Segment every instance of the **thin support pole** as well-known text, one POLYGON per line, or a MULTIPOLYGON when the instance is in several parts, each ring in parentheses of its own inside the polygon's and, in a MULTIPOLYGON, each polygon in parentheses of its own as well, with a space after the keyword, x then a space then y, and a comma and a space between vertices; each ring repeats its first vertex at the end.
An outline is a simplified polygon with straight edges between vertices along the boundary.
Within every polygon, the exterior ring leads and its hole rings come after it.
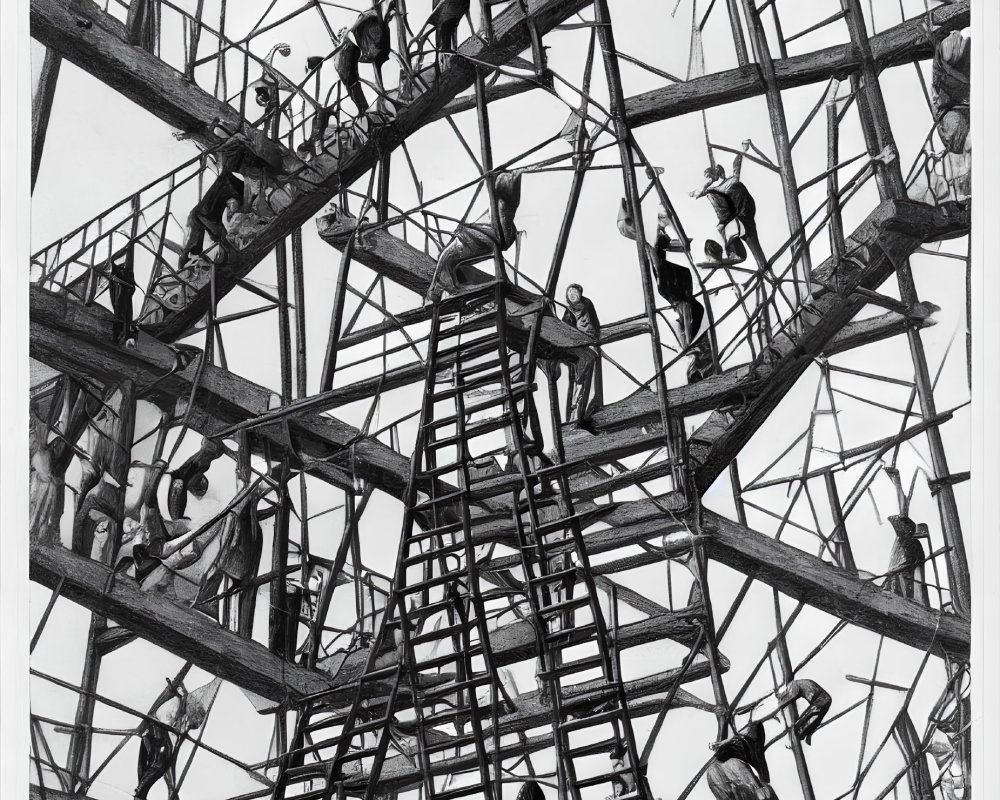
POLYGON ((321 380, 320 391, 324 392, 332 390, 336 368, 339 340, 343 317, 349 274, 356 234, 356 232, 350 236, 343 250, 335 293, 329 336, 321 380))
POLYGON ((828 470, 824 474, 825 483, 835 527, 831 536, 837 560, 839 566, 857 575, 857 569, 849 539, 847 534, 846 523, 836 484, 835 474, 828 470))
POLYGON ((276 267, 277 271, 278 308, 279 348, 281 379, 281 401, 283 405, 290 404, 292 397, 291 338, 288 302, 288 274, 287 253, 284 239, 275 248, 276 267))
MULTIPOLYGON (((869 152, 873 156, 889 148, 897 152, 875 65, 859 0, 840 0, 848 13, 846 18, 853 45, 862 58, 860 81, 853 79, 863 131, 869 152)), ((971 590, 969 569, 960 517, 952 486, 943 482, 936 496, 945 544, 948 549, 947 567, 954 611, 966 617, 971 611, 971 590)), ((937 417, 933 386, 919 328, 912 324, 907 330, 917 394, 924 419, 937 417)), ((881 197, 891 199, 906 199, 906 191, 898 157, 889 163, 875 162, 876 178, 881 197)), ((951 475, 941 434, 936 425, 925 431, 931 456, 932 480, 951 475)), ((919 302, 908 257, 895 266, 901 301, 911 308, 919 302)))
POLYGON ((839 264, 845 252, 845 238, 839 198, 839 180, 836 168, 839 162, 839 121, 837 111, 837 96, 839 89, 839 81, 835 79, 831 82, 825 101, 827 124, 827 163, 829 172, 827 180, 828 200, 828 213, 830 221, 829 232, 831 247, 831 252, 834 256, 835 264, 839 264))
POLYGON ((63 575, 52 592, 49 600, 32 637, 29 647, 29 654, 33 652, 43 632, 48 619, 53 609, 56 602, 60 596, 65 577, 63 575))
MULTIPOLYGON (((803 800, 815 800, 815 795, 801 743, 795 729, 795 725, 798 721, 798 713, 794 704, 789 704, 784 710, 789 731, 789 736, 799 778, 803 800)), ((776 630, 776 650, 782 673, 783 681, 786 685, 794 679, 794 672, 789 653, 785 633, 781 619, 780 598, 779 592, 775 589, 773 595, 776 630)))
POLYGON ((749 34, 766 87, 766 98, 779 169, 781 173, 789 230, 799 248, 792 248, 792 266, 793 284, 796 308, 802 305, 799 270, 796 261, 800 258, 806 284, 806 295, 809 296, 808 283, 812 270, 812 265, 803 223, 789 137, 783 103, 762 23, 752 0, 742 0, 747 19, 749 34))
MULTIPOLYGON (((97 479, 88 492, 80 492, 78 511, 88 508, 88 503, 103 493, 115 510, 113 519, 120 520, 124 517, 125 492, 123 488, 111 489, 112 484, 100 479, 105 473, 120 487, 126 487, 134 432, 136 402, 134 382, 126 380, 108 392, 106 403, 108 407, 95 425, 102 435, 91 454, 92 474, 97 479)), ((90 771, 91 743, 88 731, 92 724, 96 703, 95 699, 102 658, 97 643, 98 637, 107 630, 107 619, 100 614, 92 613, 79 699, 67 757, 67 766, 73 781, 85 782, 90 771)), ((103 563, 108 564, 119 548, 122 530, 118 522, 95 523, 88 520, 82 529, 74 532, 74 549, 89 557, 95 556, 103 563), (98 524, 107 524, 106 540, 101 544, 96 534, 98 524), (95 553, 98 542, 101 550, 95 553)))
POLYGON ((55 50, 47 48, 41 70, 38 88, 33 98, 32 109, 32 144, 31 167, 31 189, 34 189, 38 175, 43 151, 62 59, 55 50))
POLYGON ((307 352, 304 267, 302 233, 301 228, 296 228, 291 235, 293 286, 295 302, 296 362, 296 398, 301 399, 307 396, 307 352))
POLYGON ((641 274, 647 321, 652 344, 655 378, 663 435, 668 438, 669 457, 674 457, 675 445, 669 438, 672 430, 670 415, 667 406, 667 391, 653 289, 646 245, 643 234, 644 229, 638 189, 634 169, 630 166, 633 162, 630 131, 628 126, 621 80, 617 61, 614 37, 607 0, 595 0, 595 15, 611 100, 611 107, 619 149, 628 206, 631 212, 636 233, 635 239, 641 274))
POLYGON ((743 28, 741 23, 738 4, 738 0, 727 0, 727 8, 733 35, 733 39, 739 66, 745 66, 748 62, 748 55, 743 28))

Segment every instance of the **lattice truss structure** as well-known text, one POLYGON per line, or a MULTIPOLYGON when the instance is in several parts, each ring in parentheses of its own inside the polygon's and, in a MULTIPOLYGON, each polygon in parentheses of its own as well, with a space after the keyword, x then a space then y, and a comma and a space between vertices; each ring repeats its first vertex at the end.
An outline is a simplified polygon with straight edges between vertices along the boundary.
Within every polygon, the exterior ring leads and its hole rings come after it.
MULTIPOLYGON (((31 0, 32 37, 44 48, 34 105, 35 240, 31 269, 32 797, 376 798, 633 797, 959 798, 968 796, 969 731, 968 380, 968 1, 754 0, 441 2, 342 0, 31 0), (183 163, 96 215, 65 170, 80 124, 121 140, 120 174, 183 150, 183 163), (132 139, 119 130, 115 110, 136 104, 162 121, 132 139), (89 91, 95 121, 64 111, 89 91)), ((71 168, 101 196, 99 170, 77 151, 71 168)))

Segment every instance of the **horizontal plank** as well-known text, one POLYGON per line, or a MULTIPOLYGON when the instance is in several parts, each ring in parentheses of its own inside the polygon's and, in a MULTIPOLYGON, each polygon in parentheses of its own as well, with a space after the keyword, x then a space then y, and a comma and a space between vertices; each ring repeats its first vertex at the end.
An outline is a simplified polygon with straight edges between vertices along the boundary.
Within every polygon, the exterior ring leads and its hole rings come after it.
MULTIPOLYGON (((856 286, 874 290, 894 272, 895 266, 910 256, 922 244, 967 234, 970 229, 970 210, 967 204, 949 203, 935 207, 909 201, 884 201, 845 243, 856 258, 841 263, 837 269, 840 292, 818 291, 813 294, 816 314, 806 318, 804 330, 793 338, 786 335, 774 338, 778 360, 766 366, 761 358, 753 370, 759 374, 766 369, 767 379, 754 382, 736 413, 727 417, 715 414, 689 437, 689 454, 693 461, 696 488, 701 494, 707 490, 770 415, 798 379, 833 338, 865 306, 866 300, 851 292, 856 286)), ((831 257, 813 270, 813 285, 832 285, 835 263, 831 257)))
MULTIPOLYGON (((530 46, 529 25, 518 4, 512 4, 493 20, 493 38, 488 45, 474 35, 459 46, 458 53, 468 58, 454 57, 443 70, 429 64, 420 74, 418 84, 428 85, 400 109, 393 125, 383 128, 377 143, 368 135, 337 158, 327 152, 311 159, 303 172, 288 183, 295 196, 282 212, 269 220, 243 249, 231 251, 224 264, 215 269, 214 295, 217 301, 230 292, 278 243, 313 216, 344 186, 348 186, 377 165, 380 156, 397 148, 408 136, 430 122, 455 97, 473 85, 477 62, 500 67, 530 46)), ((204 140, 214 118, 220 117, 239 126, 243 122, 207 92, 186 81, 180 73, 151 54, 126 42, 123 27, 89 0, 32 0, 33 35, 45 44, 160 117, 204 140)), ((194 291, 184 307, 172 311, 162 320, 146 327, 150 333, 168 342, 183 337, 207 313, 211 301, 208 283, 194 291)), ((543 34, 588 3, 584 0, 534 0, 527 4, 532 26, 543 34)), ((305 165, 293 155, 285 151, 286 172, 305 165)))
POLYGON ((62 547, 32 543, 30 547, 30 580, 53 589, 61 585, 61 596, 108 617, 153 643, 235 685, 279 703, 292 703, 311 694, 331 689, 331 681, 320 672, 303 668, 277 657, 260 644, 224 629, 212 618, 193 609, 178 605, 160 595, 142 590, 132 579, 119 575, 108 590, 111 567, 76 554, 62 547))
MULTIPOLYGON (((626 115, 631 126, 635 127, 763 95, 765 91, 764 81, 756 63, 666 86, 625 99, 626 115)), ((773 61, 778 88, 789 89, 836 78, 843 79, 861 68, 862 56, 849 44, 843 44, 804 54, 773 61)), ((904 22, 871 37, 870 42, 877 68, 881 69, 933 57, 933 46, 922 29, 927 19, 922 16, 904 22)), ((952 4, 933 9, 934 23, 946 32, 963 28, 970 24, 970 0, 960 0, 952 4)))
MULTIPOLYGON (((633 720, 660 711, 670 687, 679 675, 680 669, 673 669, 652 676, 625 682, 625 693, 629 700, 629 714, 633 720)), ((552 710, 533 699, 538 694, 518 698, 519 712, 501 717, 499 728, 505 733, 520 733, 551 722, 552 710)), ((412 760, 404 756, 395 756, 386 760, 379 775, 379 788, 398 791, 418 784, 423 776, 412 760)), ((454 774, 474 769, 477 765, 475 752, 432 762, 431 773, 435 775, 454 774)), ((552 733, 507 745, 501 748, 503 757, 508 758, 553 747, 552 733)), ((708 711, 709 706, 683 690, 678 690, 670 708, 693 707, 708 711)), ((683 677, 683 683, 708 678, 709 670, 707 661, 700 660, 693 663, 683 677)), ((358 767, 344 769, 345 787, 352 791, 363 785, 368 776, 361 773, 358 767)), ((723 672, 728 671, 728 663, 723 662, 720 666, 723 672)), ((595 689, 592 683, 585 691, 585 695, 595 689)))
POLYGON ((941 613, 881 588, 821 559, 706 510, 701 531, 707 538, 705 549, 709 557, 777 589, 784 594, 850 623, 922 650, 933 646, 936 653, 944 652, 962 659, 969 658, 971 636, 969 622, 951 614, 941 613))

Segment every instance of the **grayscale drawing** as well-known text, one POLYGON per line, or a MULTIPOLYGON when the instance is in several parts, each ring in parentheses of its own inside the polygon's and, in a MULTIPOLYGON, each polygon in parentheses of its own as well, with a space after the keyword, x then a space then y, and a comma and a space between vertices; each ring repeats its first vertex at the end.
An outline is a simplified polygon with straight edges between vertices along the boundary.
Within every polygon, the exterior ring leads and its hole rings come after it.
POLYGON ((34 63, 30 359, 31 797, 40 800, 626 799, 960 800, 971 796, 970 581, 964 534, 970 529, 971 282, 970 0, 628 0, 30 0, 34 63))

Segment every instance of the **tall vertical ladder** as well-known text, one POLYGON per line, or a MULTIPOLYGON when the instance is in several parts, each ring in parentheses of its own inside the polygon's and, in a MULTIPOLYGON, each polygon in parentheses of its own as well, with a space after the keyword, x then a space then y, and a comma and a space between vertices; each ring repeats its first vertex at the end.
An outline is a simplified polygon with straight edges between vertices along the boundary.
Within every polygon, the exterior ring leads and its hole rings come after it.
POLYGON ((302 709, 294 745, 296 758, 312 750, 322 761, 312 766, 283 764, 275 797, 281 800, 286 785, 323 774, 324 789, 295 795, 296 800, 312 800, 344 794, 374 799, 390 741, 402 724, 396 714, 411 716, 426 798, 440 800, 469 796, 501 800, 500 715, 517 710, 500 681, 489 638, 486 587, 481 588, 475 548, 490 542, 473 543, 473 506, 489 497, 508 496, 525 580, 524 591, 538 642, 538 678, 550 703, 561 798, 595 797, 648 798, 627 706, 615 645, 609 634, 584 545, 581 520, 591 512, 576 514, 569 493, 568 466, 543 463, 531 385, 524 380, 529 371, 521 355, 508 350, 505 281, 490 281, 438 302, 432 316, 422 411, 404 502, 404 519, 396 572, 387 612, 360 678, 347 686, 355 700, 345 714, 302 709), (473 746, 478 780, 456 787, 438 786, 432 756, 473 746), (476 464, 506 452, 513 463, 506 473, 481 475, 476 464), (448 625, 422 632, 416 621, 446 611, 448 625), (572 678, 596 671, 600 677, 574 689, 572 678), (590 758, 589 770, 578 761, 603 754, 611 766, 592 771, 601 759, 590 758), (458 489, 439 490, 444 475, 456 475, 458 489), (441 361, 453 361, 447 386, 442 389, 441 361), (339 736, 316 742, 318 732, 340 727, 339 736), (433 645, 450 642, 452 652, 438 656, 433 645), (356 767, 344 769, 352 762, 362 762, 365 780, 356 767), (505 444, 497 446, 498 432, 504 432, 505 444))

